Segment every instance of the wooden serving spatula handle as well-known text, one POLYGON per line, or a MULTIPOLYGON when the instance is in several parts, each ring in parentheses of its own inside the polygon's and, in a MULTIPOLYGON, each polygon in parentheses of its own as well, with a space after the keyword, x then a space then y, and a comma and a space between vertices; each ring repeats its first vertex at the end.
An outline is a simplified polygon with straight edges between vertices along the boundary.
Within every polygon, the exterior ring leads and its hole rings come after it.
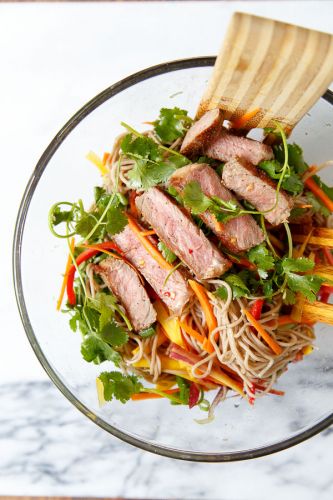
POLYGON ((205 111, 218 107, 224 110, 226 119, 236 121, 241 116, 247 113, 252 117, 247 122, 245 128, 274 126, 273 120, 279 121, 289 132, 326 90, 333 79, 333 35, 273 20, 242 13, 234 13, 223 44, 216 61, 212 75, 197 112, 198 119, 205 111))

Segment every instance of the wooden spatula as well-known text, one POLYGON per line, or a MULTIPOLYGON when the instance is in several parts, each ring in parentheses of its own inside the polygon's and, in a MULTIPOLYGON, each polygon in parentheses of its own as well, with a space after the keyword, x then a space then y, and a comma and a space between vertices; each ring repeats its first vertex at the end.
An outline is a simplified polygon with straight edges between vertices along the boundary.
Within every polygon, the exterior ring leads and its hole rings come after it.
POLYGON ((249 118, 243 128, 274 126, 272 119, 279 121, 289 133, 293 128, 324 92, 333 79, 333 35, 243 13, 235 13, 232 19, 225 39, 216 61, 213 73, 199 107, 197 114, 198 119, 205 111, 218 107, 224 110, 226 119, 237 122, 240 116, 247 114, 249 118))

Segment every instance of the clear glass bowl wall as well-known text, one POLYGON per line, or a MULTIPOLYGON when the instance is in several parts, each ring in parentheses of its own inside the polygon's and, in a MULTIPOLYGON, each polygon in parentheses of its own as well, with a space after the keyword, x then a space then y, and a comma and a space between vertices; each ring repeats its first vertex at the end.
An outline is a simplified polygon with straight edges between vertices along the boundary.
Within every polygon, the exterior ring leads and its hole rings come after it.
MULTIPOLYGON (((119 122, 124 121, 142 131, 145 127, 142 122, 154 119, 158 114, 160 108, 178 106, 187 110, 193 116, 210 75, 214 58, 200 58, 162 65, 133 76, 108 89, 91 101, 68 122, 46 150, 35 170, 23 199, 17 223, 14 245, 14 277, 20 312, 31 344, 48 374, 68 399, 90 418, 109 432, 135 445, 151 451, 177 458, 202 461, 226 461, 250 458, 274 452, 302 441, 332 423, 332 385, 333 353, 332 327, 320 325, 316 329, 316 350, 301 363, 292 364, 276 386, 287 392, 284 397, 268 396, 258 400, 254 407, 236 397, 231 397, 217 408, 215 421, 208 425, 199 425, 193 420, 205 416, 199 410, 173 406, 163 399, 143 402, 130 402, 125 405, 115 402, 99 408, 96 391, 95 379, 101 371, 112 368, 108 363, 98 366, 86 363, 80 355, 80 334, 69 329, 67 316, 56 311, 55 306, 67 253, 66 241, 53 238, 48 228, 47 215, 50 207, 55 201, 83 199, 88 207, 93 197, 93 187, 101 182, 98 172, 84 157, 89 150, 101 153, 110 149, 114 139, 122 130, 119 122)), ((303 147, 307 162, 317 164, 333 157, 332 136, 332 105, 329 95, 318 101, 294 131, 292 139, 303 147)), ((322 174, 325 180, 333 184, 332 169, 326 169, 322 174)))

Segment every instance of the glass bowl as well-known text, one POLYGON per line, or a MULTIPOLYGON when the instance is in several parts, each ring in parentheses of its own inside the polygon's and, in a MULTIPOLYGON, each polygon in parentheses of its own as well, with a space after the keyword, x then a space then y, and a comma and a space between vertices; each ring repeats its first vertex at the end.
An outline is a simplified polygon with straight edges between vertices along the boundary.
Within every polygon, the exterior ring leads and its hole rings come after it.
MULTIPOLYGON (((111 148, 114 137, 122 131, 120 124, 122 120, 140 129, 144 128, 143 121, 155 119, 160 108, 178 106, 187 110, 193 116, 210 75, 215 57, 203 57, 165 63, 137 73, 111 86, 91 100, 68 121, 45 150, 35 169, 26 189, 19 211, 15 233, 13 258, 15 287, 19 309, 28 338, 40 362, 51 379, 64 395, 83 413, 106 431, 133 445, 152 452, 179 459, 213 462, 247 459, 266 455, 294 445, 323 430, 333 422, 332 397, 333 345, 331 327, 320 325, 316 329, 318 349, 301 363, 291 364, 289 369, 276 386, 286 391, 285 397, 267 396, 257 401, 253 407, 233 396, 217 408, 215 421, 207 425, 200 425, 193 420, 205 416, 199 410, 173 406, 165 400, 154 400, 122 404, 116 401, 99 408, 94 378, 102 371, 109 368, 108 363, 100 366, 86 363, 80 355, 80 334, 69 330, 68 316, 57 312, 55 306, 67 253, 66 241, 54 239, 48 228, 47 217, 49 208, 56 201, 82 199, 88 204, 92 199, 94 186, 101 182, 98 172, 84 158, 89 149, 100 153, 111 148)), ((306 160, 310 163, 318 163, 333 157, 332 135, 332 93, 326 92, 295 129, 292 139, 303 146, 306 160)), ((333 184, 333 176, 328 169, 322 175, 333 184)))

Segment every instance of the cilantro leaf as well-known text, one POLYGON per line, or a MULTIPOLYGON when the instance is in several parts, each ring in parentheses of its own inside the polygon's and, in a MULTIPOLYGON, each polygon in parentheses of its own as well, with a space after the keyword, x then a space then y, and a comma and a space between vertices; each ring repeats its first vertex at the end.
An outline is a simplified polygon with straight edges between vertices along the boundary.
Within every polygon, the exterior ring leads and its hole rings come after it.
POLYGON ((279 179, 281 175, 282 165, 276 160, 266 160, 259 163, 258 167, 265 171, 269 176, 271 178, 277 180, 279 179))
POLYGON ((314 262, 310 259, 302 257, 297 259, 289 258, 285 257, 282 261, 282 267, 285 273, 292 272, 303 272, 311 270, 314 266, 314 262))
POLYGON ((106 230, 110 235, 114 235, 119 233, 122 232, 125 227, 128 223, 128 220, 123 211, 120 207, 112 207, 108 210, 107 215, 107 219, 106 230))
POLYGON ((154 122, 154 126, 155 132, 159 139, 164 143, 170 144, 174 142, 177 138, 184 136, 188 128, 192 121, 188 116, 188 112, 177 107, 172 108, 174 109, 162 108, 160 111, 159 118, 154 122))
POLYGON ((154 141, 148 137, 136 137, 131 134, 127 134, 122 141, 120 146, 122 151, 125 155, 128 155, 139 158, 144 158, 149 159, 155 161, 163 159, 158 146, 154 141))
MULTIPOLYGON (((282 188, 296 195, 302 192, 304 188, 304 185, 299 176, 291 168, 289 172, 286 173, 281 184, 282 188)), ((268 160, 260 162, 258 166, 268 174, 270 178, 275 180, 279 180, 281 176, 282 172, 282 165, 279 161, 275 159, 276 160, 268 160)))
POLYGON ((73 209, 71 210, 61 210, 60 206, 58 206, 53 210, 52 215, 52 222, 53 226, 57 226, 59 224, 63 222, 72 222, 74 219, 74 213, 73 209))
POLYGON ((291 172, 290 175, 286 175, 283 180, 281 185, 283 189, 295 195, 302 193, 303 189, 304 189, 304 185, 300 178, 295 173, 291 172))
POLYGON ((166 246, 164 242, 160 241, 158 244, 158 248, 162 254, 164 258, 168 263, 172 263, 176 260, 177 256, 166 246))
MULTIPOLYGON (((80 219, 76 224, 75 229, 76 234, 77 234, 84 238, 89 234, 96 224, 98 220, 92 213, 89 213, 85 212, 80 219)), ((101 225, 96 231, 94 236, 97 237, 97 234, 99 234, 102 228, 101 229, 101 225)))
POLYGON ((107 360, 112 361, 117 367, 121 360, 121 356, 111 347, 101 339, 95 336, 88 334, 84 339, 81 345, 81 353, 84 359, 88 362, 92 362, 96 364, 99 364, 107 360))
POLYGON ((251 262, 258 266, 258 273, 261 278, 265 279, 268 275, 267 271, 274 269, 274 259, 272 254, 268 250, 265 244, 263 243, 251 249, 248 253, 248 257, 251 262))
POLYGON ((202 192, 200 184, 196 181, 190 181, 185 187, 182 194, 183 201, 185 206, 191 209, 192 214, 200 214, 204 212, 209 209, 212 205, 212 200, 202 192))
POLYGON ((319 276, 313 275, 306 275, 302 276, 291 272, 286 273, 287 277, 287 284, 292 292, 299 292, 303 295, 312 303, 316 298, 316 296, 322 284, 325 280, 319 276))
POLYGON ((135 138, 131 134, 127 134, 121 144, 121 149, 126 156, 134 160, 134 166, 128 173, 128 178, 130 179, 132 187, 136 189, 142 188, 146 190, 154 186, 165 182, 176 169, 190 162, 186 157, 171 155, 164 160, 164 153, 154 141, 147 137, 139 137, 135 138))
MULTIPOLYGON (((288 144, 288 163, 291 168, 299 175, 301 175, 307 170, 308 166, 304 161, 302 148, 298 144, 292 143, 294 144, 288 144)), ((284 156, 284 151, 283 144, 280 144, 273 147, 275 157, 279 162, 283 164, 285 159, 284 156)))
POLYGON ((290 166, 294 168, 297 174, 302 175, 303 175, 308 168, 308 166, 304 161, 302 148, 298 145, 294 143, 292 144, 288 144, 288 162, 290 166))
POLYGON ((110 401, 114 398, 118 400, 122 403, 126 403, 130 399, 133 394, 139 393, 143 386, 139 381, 138 377, 134 375, 123 375, 122 373, 115 371, 109 372, 102 372, 98 378, 102 382, 104 391, 104 398, 106 401, 110 401))
POLYGON ((251 293, 245 282, 245 274, 242 272, 238 274, 231 274, 225 277, 224 280, 225 281, 229 284, 232 290, 233 296, 234 299, 242 297, 246 297, 246 296, 251 293))
POLYGON ((120 347, 128 342, 128 335, 125 329, 112 321, 107 323, 101 328, 100 335, 103 341, 109 344, 113 347, 120 347))
POLYGON ((228 292, 225 286, 220 286, 222 287, 218 287, 214 293, 214 295, 223 300, 224 301, 226 301, 228 297, 228 292))

